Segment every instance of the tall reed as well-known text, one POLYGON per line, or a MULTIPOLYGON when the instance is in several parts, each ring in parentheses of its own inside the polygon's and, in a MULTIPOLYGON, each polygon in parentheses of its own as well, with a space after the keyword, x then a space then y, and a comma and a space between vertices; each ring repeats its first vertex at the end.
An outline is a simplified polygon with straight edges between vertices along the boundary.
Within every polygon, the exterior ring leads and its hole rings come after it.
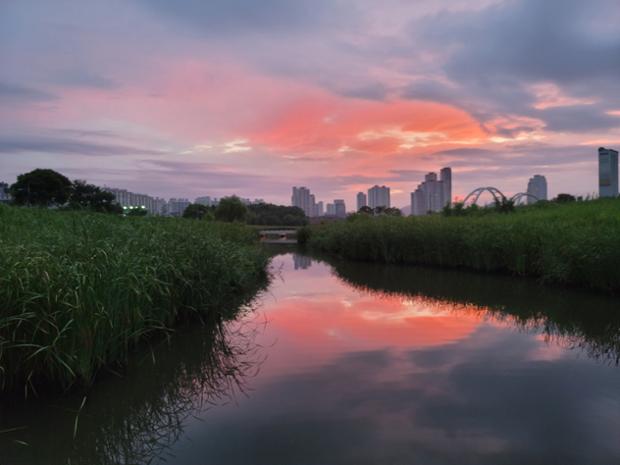
POLYGON ((216 312, 228 311, 265 282, 267 258, 254 244, 257 233, 243 226, 167 218, 126 218, 100 214, 7 207, 0 204, 0 388, 5 390, 67 387, 75 383, 90 383, 100 366, 124 362, 135 344, 155 333, 167 332, 179 320, 204 317, 216 312))
POLYGON ((551 204, 541 207, 517 209, 516 213, 465 217, 445 217, 438 215, 402 218, 386 217, 358 217, 351 221, 322 225, 311 229, 308 244, 312 248, 351 259, 392 263, 404 263, 456 268, 466 268, 488 272, 498 272, 538 277, 544 281, 614 292, 620 291, 620 201, 612 198, 561 205, 551 204))

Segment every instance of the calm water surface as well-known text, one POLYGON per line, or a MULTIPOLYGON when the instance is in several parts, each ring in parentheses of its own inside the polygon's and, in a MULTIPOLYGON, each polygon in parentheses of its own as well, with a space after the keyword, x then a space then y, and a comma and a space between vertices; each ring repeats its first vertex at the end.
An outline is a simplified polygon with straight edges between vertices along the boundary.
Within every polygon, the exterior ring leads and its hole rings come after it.
POLYGON ((218 464, 313 464, 493 464, 620 464, 620 309, 615 298, 541 287, 529 281, 434 270, 340 262, 328 264, 292 252, 274 257, 275 280, 254 309, 238 320, 209 328, 189 329, 138 354, 123 378, 107 373, 87 396, 83 409, 81 393, 60 400, 0 406, 0 429, 20 428, 0 435, 0 464, 218 464))

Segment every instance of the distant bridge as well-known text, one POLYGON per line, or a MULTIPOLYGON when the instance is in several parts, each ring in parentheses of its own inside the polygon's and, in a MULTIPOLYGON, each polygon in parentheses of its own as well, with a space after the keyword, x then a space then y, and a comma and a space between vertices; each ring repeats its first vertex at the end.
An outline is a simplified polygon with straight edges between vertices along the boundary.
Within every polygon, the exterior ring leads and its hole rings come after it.
POLYGON ((463 201, 464 205, 470 200, 474 200, 471 203, 476 205, 481 195, 486 192, 490 193, 493 197, 494 201, 499 203, 506 202, 511 202, 516 204, 528 198, 531 198, 537 201, 540 200, 535 196, 526 192, 520 192, 515 194, 509 198, 501 192, 498 188, 490 186, 485 187, 480 187, 475 189, 467 195, 463 201))

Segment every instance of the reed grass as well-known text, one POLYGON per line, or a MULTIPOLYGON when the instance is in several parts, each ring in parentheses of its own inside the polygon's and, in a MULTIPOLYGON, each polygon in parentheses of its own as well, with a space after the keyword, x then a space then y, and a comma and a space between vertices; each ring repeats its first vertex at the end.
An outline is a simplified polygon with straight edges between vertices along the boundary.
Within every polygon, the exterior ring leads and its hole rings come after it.
POLYGON ((544 205, 539 207, 524 207, 511 214, 492 214, 481 216, 447 217, 437 215, 401 218, 389 217, 356 217, 351 221, 327 224, 312 228, 306 240, 311 248, 350 259, 379 262, 427 265, 537 277, 546 282, 583 287, 611 292, 620 291, 620 199, 600 199, 594 201, 544 205))
POLYGON ((154 334, 169 331, 179 321, 208 316, 215 312, 231 311, 243 296, 250 296, 266 279, 267 256, 255 246, 256 232, 245 226, 168 218, 126 218, 103 214, 8 207, 0 205, 0 388, 6 390, 22 389, 27 392, 41 388, 66 388, 74 384, 89 384, 102 366, 123 362, 138 343, 154 334))

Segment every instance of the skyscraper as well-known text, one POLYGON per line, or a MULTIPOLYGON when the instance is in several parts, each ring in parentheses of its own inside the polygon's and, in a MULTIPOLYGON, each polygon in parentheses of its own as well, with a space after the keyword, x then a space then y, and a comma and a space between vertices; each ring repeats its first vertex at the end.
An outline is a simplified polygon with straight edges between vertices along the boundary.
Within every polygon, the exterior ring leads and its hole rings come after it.
POLYGON ((618 151, 601 147, 598 149, 599 161, 599 197, 617 197, 619 192, 618 187, 618 151))
POLYGON ((411 215, 423 215, 432 212, 438 212, 447 205, 451 204, 452 190, 452 178, 451 167, 441 168, 439 180, 436 172, 430 172, 426 174, 423 182, 417 186, 416 190, 411 193, 411 215))
POLYGON ((8 191, 9 187, 9 185, 8 184, 4 182, 0 182, 0 203, 6 203, 10 202, 11 198, 11 197, 8 191))
POLYGON ((131 192, 125 189, 121 189, 105 187, 102 189, 115 195, 116 202, 123 207, 130 208, 144 208, 150 213, 156 215, 160 215, 164 213, 164 207, 166 203, 165 199, 151 197, 151 196, 143 194, 131 192))
POLYGON ((446 205, 451 205, 452 201, 452 172, 450 167, 445 167, 440 170, 440 180, 442 183, 443 190, 442 203, 442 209, 446 205))
POLYGON ((368 190, 368 206, 374 209, 379 207, 390 208, 390 188, 385 186, 380 186, 376 185, 368 190))
POLYGON ((530 177, 527 188, 527 192, 531 197, 528 196, 527 201, 528 204, 533 204, 541 200, 547 200, 548 196, 547 189, 547 182, 545 176, 536 174, 531 179, 530 177))
POLYGON ((315 216, 314 197, 308 188, 301 186, 303 187, 292 187, 292 193, 291 204, 302 209, 307 217, 311 217, 315 216))
POLYGON ((367 195, 363 192, 358 192, 357 195, 357 209, 358 211, 363 207, 367 206, 367 195))
POLYGON ((345 218, 346 216, 346 208, 344 200, 340 199, 335 199, 334 202, 334 212, 335 216, 341 218, 345 218))

